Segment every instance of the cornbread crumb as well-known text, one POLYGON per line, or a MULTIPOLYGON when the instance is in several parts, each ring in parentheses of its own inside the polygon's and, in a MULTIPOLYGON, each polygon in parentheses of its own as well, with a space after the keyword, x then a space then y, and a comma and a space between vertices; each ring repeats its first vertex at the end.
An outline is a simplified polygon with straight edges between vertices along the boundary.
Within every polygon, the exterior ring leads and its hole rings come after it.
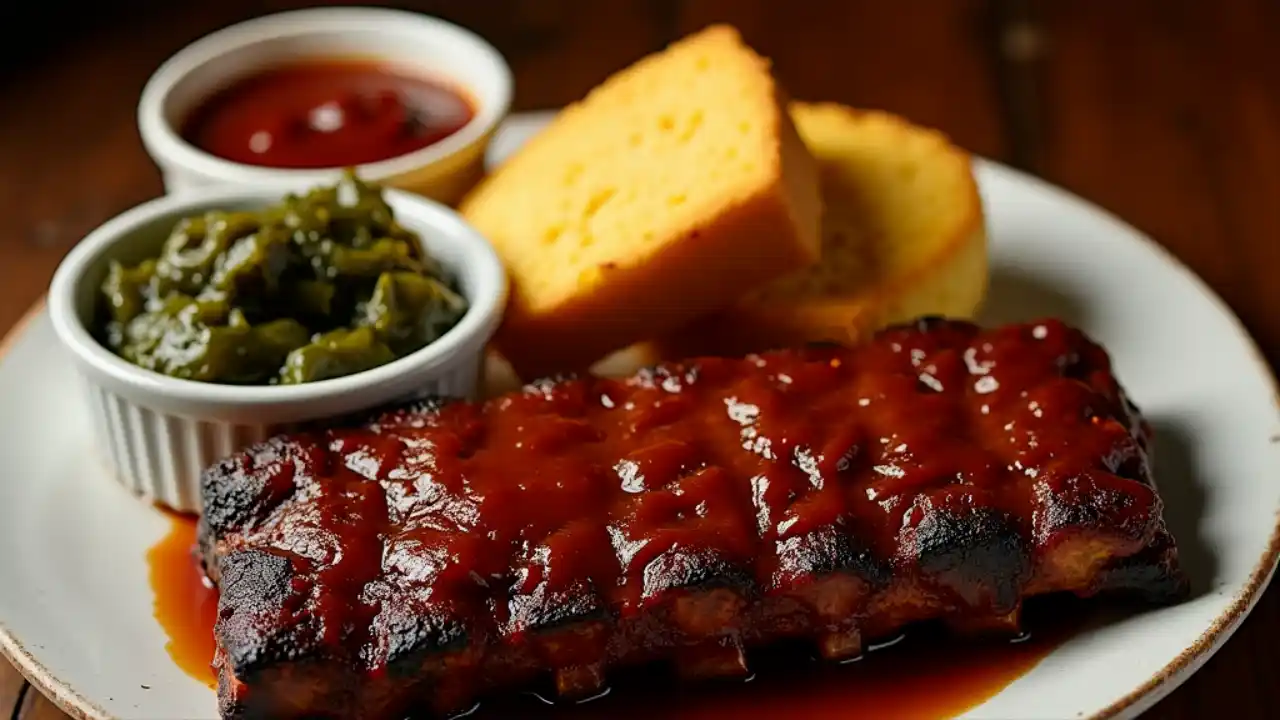
POLYGON ((818 181, 815 165, 786 112, 783 92, 770 74, 769 63, 744 45, 736 29, 715 26, 686 38, 612 76, 581 101, 561 111, 552 123, 491 175, 461 205, 462 214, 493 243, 506 265, 512 284, 511 302, 494 343, 523 378, 584 368, 614 350, 674 330, 697 317, 728 306, 753 289, 816 262, 820 254, 818 181))

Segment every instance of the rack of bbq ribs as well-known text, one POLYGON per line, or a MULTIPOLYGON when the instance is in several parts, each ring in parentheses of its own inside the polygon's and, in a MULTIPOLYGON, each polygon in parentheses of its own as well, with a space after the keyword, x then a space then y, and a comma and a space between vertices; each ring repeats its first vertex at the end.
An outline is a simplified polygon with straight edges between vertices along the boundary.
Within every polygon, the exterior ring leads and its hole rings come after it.
POLYGON ((1047 592, 1135 591, 1157 601, 1176 598, 1184 588, 1148 465, 1146 427, 1117 384, 1104 351, 1071 328, 1053 321, 984 331, 956 320, 893 328, 855 349, 787 350, 733 359, 708 358, 659 366, 626 379, 581 378, 543 381, 485 402, 394 409, 357 426, 279 437, 223 462, 206 473, 200 539, 206 568, 223 592, 217 625, 221 707, 225 717, 401 717, 414 706, 445 714, 467 710, 482 692, 520 687, 549 672, 563 698, 598 694, 611 669, 669 659, 689 678, 745 674, 744 648, 796 637, 810 638, 825 659, 848 659, 915 620, 941 619, 962 630, 1018 630, 1020 601, 1047 592))
POLYGON ((1150 431, 1113 374, 1107 353, 1080 331, 1052 319, 984 330, 968 321, 913 317, 972 317, 986 288, 986 239, 969 157, 939 135, 884 114, 789 102, 761 60, 728 28, 712 28, 636 64, 569 108, 473 191, 461 210, 496 246, 511 276, 512 299, 495 345, 523 379, 481 401, 428 401, 277 437, 221 461, 203 475, 199 555, 221 594, 216 629, 220 709, 224 718, 385 718, 466 712, 478 699, 550 679, 562 699, 598 695, 613 674, 647 662, 668 662, 688 679, 748 674, 746 652, 785 640, 809 642, 820 657, 839 662, 919 621, 939 621, 959 632, 1017 633, 1023 600, 1053 593, 1134 595, 1156 602, 1176 601, 1187 591, 1150 469, 1150 431), (613 376, 582 372, 613 353, 613 376))

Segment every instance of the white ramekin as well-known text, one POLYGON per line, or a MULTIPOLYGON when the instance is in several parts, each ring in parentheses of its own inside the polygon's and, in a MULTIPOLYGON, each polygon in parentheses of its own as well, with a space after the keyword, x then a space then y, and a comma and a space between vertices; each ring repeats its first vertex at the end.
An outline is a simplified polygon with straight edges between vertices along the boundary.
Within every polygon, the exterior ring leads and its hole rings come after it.
POLYGON ((166 190, 171 193, 217 183, 253 183, 281 181, 309 184, 332 182, 338 170, 299 170, 266 168, 231 162, 203 151, 181 138, 178 125, 199 103, 237 79, 280 63, 316 58, 329 59, 349 57, 378 60, 438 78, 469 94, 477 109, 474 118, 458 132, 417 152, 358 167, 360 177, 392 187, 408 190, 453 205, 482 176, 484 153, 492 134, 509 110, 512 91, 512 73, 500 53, 476 34, 445 21, 417 13, 381 8, 352 8, 341 7, 299 10, 271 15, 234 25, 202 38, 175 54, 154 73, 143 90, 138 109, 138 123, 144 147, 161 170, 166 190))
POLYGON ((178 218, 215 209, 258 207, 278 201, 286 192, 307 187, 288 183, 246 187, 204 188, 147 202, 107 222, 83 239, 64 259, 53 276, 47 304, 56 335, 73 357, 94 423, 97 445, 118 480, 136 493, 180 512, 200 512, 199 476, 202 470, 221 458, 297 423, 344 415, 419 396, 471 397, 475 393, 486 344, 502 319, 508 284, 499 258, 486 240, 449 208, 411 194, 390 190, 386 194, 402 225, 422 236, 424 249, 453 272, 470 307, 458 324, 435 342, 389 364, 349 376, 293 386, 240 387, 176 379, 133 366, 100 344, 89 332, 99 287, 111 258, 130 263, 155 254, 178 218))

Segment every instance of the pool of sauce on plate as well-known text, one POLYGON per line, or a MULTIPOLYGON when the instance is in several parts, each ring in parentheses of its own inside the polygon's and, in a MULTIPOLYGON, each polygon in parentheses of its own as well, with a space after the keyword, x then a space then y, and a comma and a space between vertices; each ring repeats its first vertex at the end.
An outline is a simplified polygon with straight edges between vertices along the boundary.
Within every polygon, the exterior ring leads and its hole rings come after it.
MULTIPOLYGON (((1075 601, 1054 599, 1028 607, 1027 625, 1034 631, 1020 642, 953 640, 925 628, 895 644, 870 653, 865 660, 841 666, 812 662, 802 648, 778 651, 751 658, 756 677, 750 682, 680 685, 659 670, 640 670, 616 681, 609 696, 581 705, 546 705, 530 692, 486 701, 471 718, 485 719, 516 717, 534 719, 617 720, 659 717, 692 720, 732 717, 736 720, 820 719, 825 720, 933 720, 952 717, 989 699, 1025 673, 1083 626, 1088 616, 1075 601)), ((157 618, 170 639, 166 648, 178 667, 213 688, 217 684, 210 664, 214 655, 213 624, 216 617, 217 593, 208 586, 192 551, 196 534, 195 519, 173 516, 170 532, 149 551, 147 559, 157 618)))
POLYGON ((196 522, 194 518, 172 515, 170 531, 148 551, 149 581, 153 592, 155 616, 165 631, 169 639, 166 649, 178 667, 191 676, 215 688, 216 681, 211 665, 215 647, 213 631, 217 608, 217 592, 208 583, 193 551, 196 541, 196 522))
POLYGON ((461 130, 476 114, 472 102, 460 91, 439 80, 413 74, 374 60, 310 60, 273 67, 239 80, 205 100, 183 121, 180 131, 184 139, 203 150, 221 158, 248 165, 290 169, 348 167, 390 159, 427 147, 461 130))
POLYGON ((842 665, 814 661, 803 646, 747 656, 755 676, 748 682, 714 682, 683 685, 661 669, 635 672, 614 682, 609 695, 580 705, 538 703, 538 695, 508 696, 485 701, 468 720, 495 720, 519 717, 525 720, 646 720, 657 717, 673 720, 925 720, 952 718, 990 699, 1029 670, 1082 627, 1084 615, 1074 606, 1062 617, 1035 617, 1036 630, 1018 642, 949 639, 941 632, 921 628, 888 647, 872 651, 863 660, 842 665))

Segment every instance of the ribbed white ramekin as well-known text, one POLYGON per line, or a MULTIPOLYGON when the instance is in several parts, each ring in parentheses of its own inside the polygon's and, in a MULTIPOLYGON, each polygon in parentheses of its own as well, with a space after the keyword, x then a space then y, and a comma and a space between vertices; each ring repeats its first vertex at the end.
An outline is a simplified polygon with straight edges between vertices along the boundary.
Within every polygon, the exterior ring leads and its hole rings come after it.
POLYGON ((101 345, 88 330, 109 260, 135 262, 155 254, 177 219, 215 209, 257 207, 276 202, 287 192, 306 189, 292 182, 239 187, 202 188, 145 203, 107 222, 82 240, 61 263, 50 286, 48 306, 56 334, 74 358, 94 425, 98 447, 121 484, 157 503, 182 512, 200 512, 199 478, 203 469, 225 456, 298 423, 345 415, 420 396, 470 397, 475 393, 486 344, 499 324, 506 300, 507 281, 500 261, 486 240, 449 208, 413 195, 389 190, 386 194, 401 223, 422 237, 425 250, 454 272, 470 307, 459 323, 441 338, 418 351, 386 365, 349 376, 294 386, 240 387, 176 379, 133 366, 101 345))

